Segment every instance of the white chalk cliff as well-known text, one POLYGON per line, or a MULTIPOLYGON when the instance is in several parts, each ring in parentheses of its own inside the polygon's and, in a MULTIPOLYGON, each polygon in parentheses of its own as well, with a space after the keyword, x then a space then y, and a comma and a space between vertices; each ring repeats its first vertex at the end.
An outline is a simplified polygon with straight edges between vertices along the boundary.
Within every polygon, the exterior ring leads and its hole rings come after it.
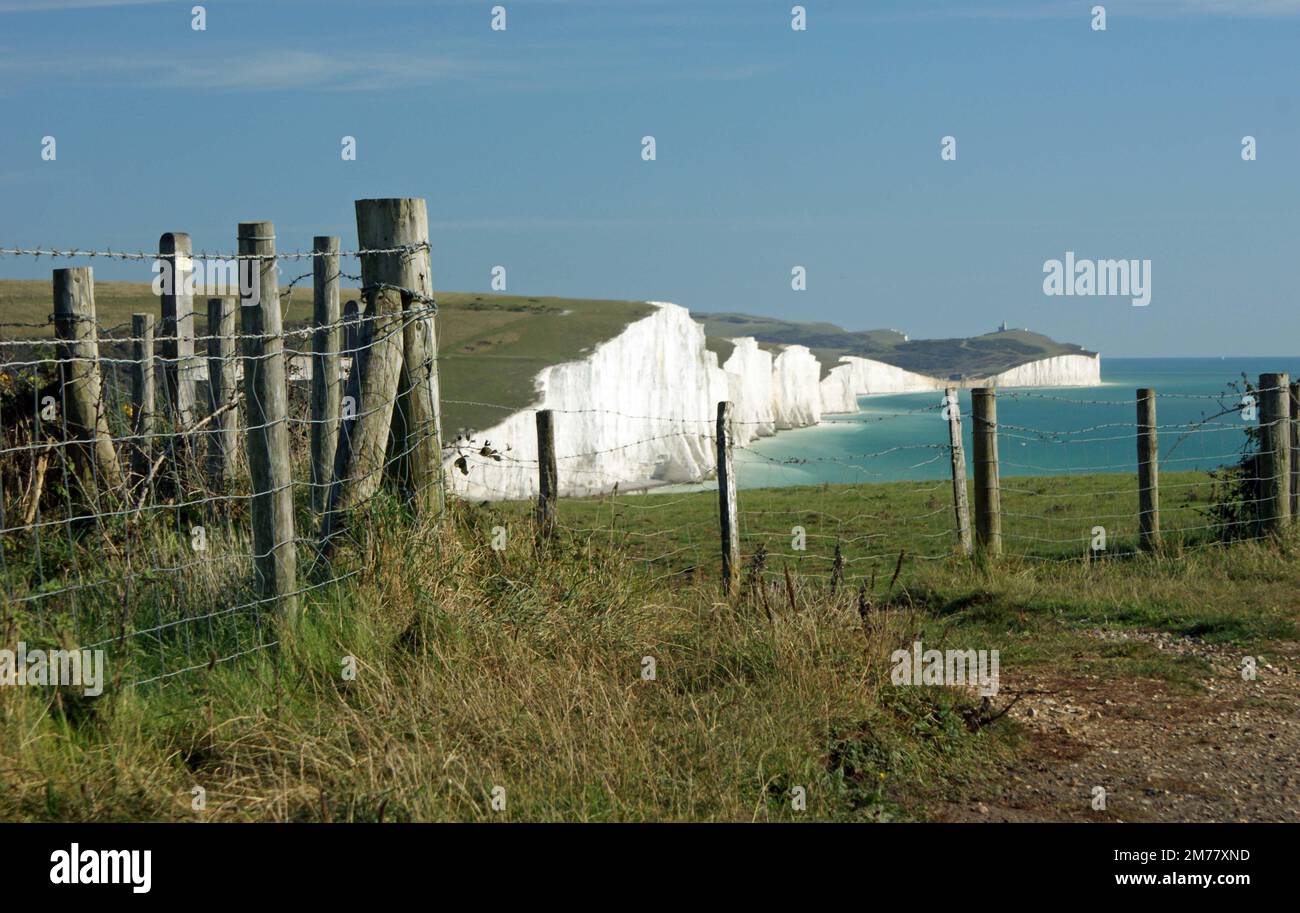
POLYGON ((1026 363, 993 376, 984 381, 998 387, 1095 386, 1100 384, 1100 357, 1072 354, 1050 357, 1026 363))
POLYGON ((800 345, 788 345, 773 360, 773 392, 774 409, 777 431, 817 424, 821 420, 822 400, 819 382, 821 365, 808 348, 800 345))
POLYGON ((890 393, 916 392, 944 388, 948 383, 929 376, 911 372, 890 364, 854 356, 844 356, 820 383, 822 411, 826 413, 843 413, 857 411, 857 396, 890 393))
MULTIPOLYGON (((739 338, 723 364, 706 347, 705 332, 684 307, 654 301, 657 310, 596 347, 582 360, 547 367, 535 377, 535 404, 447 449, 447 482, 452 491, 467 499, 525 499, 538 494, 535 411, 553 409, 560 496, 572 496, 698 480, 715 471, 714 430, 718 401, 732 401, 734 441, 739 447, 782 430, 818 424, 823 414, 857 411, 857 396, 942 389, 952 383, 861 357, 845 357, 822 378, 819 360, 805 346, 785 345, 775 356, 751 338, 739 338)), ((1100 358, 1088 355, 1064 355, 1028 363, 982 381, 1000 386, 1087 386, 1100 384, 1100 358)))
MULTIPOLYGON (((471 499, 527 498, 538 493, 535 410, 554 410, 556 457, 561 497, 609 491, 612 487, 695 480, 711 473, 715 464, 713 434, 717 403, 736 395, 725 371, 717 365, 717 356, 705 348, 705 331, 682 306, 660 305, 652 315, 631 323, 617 336, 596 346, 583 360, 546 367, 535 379, 537 398, 534 406, 474 435, 472 447, 448 448, 447 480, 452 491, 471 499), (458 457, 464 457, 467 475, 454 465, 458 457)), ((736 430, 764 427, 741 424, 736 430)))
MULTIPOLYGON (((747 441, 757 437, 773 435, 777 429, 777 407, 774 381, 775 377, 774 360, 771 353, 761 348, 753 338, 740 338, 733 341, 734 349, 722 366, 728 382, 729 399, 733 404, 733 421, 747 441)), ((783 421, 788 421, 788 416, 782 416, 783 421)))

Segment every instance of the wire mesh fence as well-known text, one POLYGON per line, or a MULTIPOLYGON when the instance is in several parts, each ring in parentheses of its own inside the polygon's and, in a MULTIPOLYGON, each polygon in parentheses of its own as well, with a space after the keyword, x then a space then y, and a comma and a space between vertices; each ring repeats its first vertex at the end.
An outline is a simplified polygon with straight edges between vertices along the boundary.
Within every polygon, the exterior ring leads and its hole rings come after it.
POLYGON ((274 251, 240 256, 242 297, 209 297, 205 329, 195 334, 190 294, 169 288, 156 329, 152 314, 137 314, 130 324, 102 326, 95 315, 93 275, 88 267, 54 271, 54 313, 48 325, 0 322, 0 583, 7 640, 21 640, 26 650, 104 650, 116 684, 146 684, 274 648, 298 602, 357 573, 355 562, 329 555, 338 543, 367 534, 365 514, 343 523, 345 508, 378 495, 381 481, 395 509, 441 504, 442 475, 417 465, 421 450, 439 439, 432 401, 433 360, 414 362, 412 352, 427 351, 435 305, 424 290, 376 280, 362 286, 365 308, 345 317, 337 312, 338 256, 358 256, 366 274, 374 258, 427 259, 428 241, 339 253, 336 243, 316 288, 318 297, 333 292, 335 319, 282 328, 279 311, 295 286, 276 287, 274 251))
MULTIPOLYGON (((832 587, 853 586, 895 572, 900 562, 934 562, 963 557, 962 522, 978 530, 978 507, 965 519, 958 509, 958 487, 975 503, 975 488, 989 484, 1000 520, 996 544, 975 537, 976 551, 1030 563, 1116 559, 1150 549, 1172 557, 1236 541, 1269 537, 1279 530, 1278 497, 1286 500, 1285 518, 1292 514, 1292 398, 1298 391, 1282 383, 1225 385, 1225 393, 1154 395, 1177 419, 1145 428, 1133 417, 1140 398, 1089 398, 1016 390, 995 392, 1013 420, 992 425, 999 448, 991 480, 968 455, 980 416, 960 406, 957 392, 928 396, 926 405, 902 411, 869 411, 845 424, 844 443, 832 450, 811 441, 808 450, 751 432, 772 423, 729 421, 723 440, 734 452, 741 572, 745 582, 782 581, 787 573, 832 587), (1145 480, 1140 471, 1141 443, 1147 432, 1155 441, 1157 475, 1145 480), (1016 421, 1022 403, 1050 409, 1051 426, 1034 426, 1016 421), (1157 538, 1144 539, 1144 515, 1156 524, 1157 538), (964 479, 954 484, 954 463, 961 463, 964 479), (1144 508, 1146 494, 1158 498, 1154 509, 1144 508), (960 424, 955 448, 949 422, 960 424)), ((640 416, 609 410, 554 410, 559 535, 616 546, 652 578, 683 583, 716 582, 721 572, 721 512, 716 468, 719 439, 713 416, 640 416), (600 447, 580 447, 592 426, 606 430, 600 447)), ((538 410, 527 410, 485 434, 450 442, 449 490, 469 499, 518 505, 511 517, 523 521, 540 495, 541 460, 527 429, 538 410)))

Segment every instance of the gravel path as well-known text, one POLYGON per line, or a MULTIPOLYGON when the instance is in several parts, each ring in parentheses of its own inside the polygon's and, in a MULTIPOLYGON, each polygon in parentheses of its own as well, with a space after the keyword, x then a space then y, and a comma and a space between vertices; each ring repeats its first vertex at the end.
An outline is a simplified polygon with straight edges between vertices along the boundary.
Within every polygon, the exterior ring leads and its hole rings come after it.
POLYGON ((1254 681, 1242 679, 1242 650, 1205 644, 1192 638, 1153 632, 1093 631, 1100 640, 1142 640, 1163 651, 1199 657, 1212 666, 1203 691, 1192 692, 1155 680, 1060 674, 1002 675, 1003 699, 1019 691, 1029 691, 1009 713, 1028 731, 1018 764, 1006 770, 974 802, 930 804, 928 818, 943 821, 1081 821, 1300 822, 1300 644, 1285 644, 1258 658, 1254 681), (1094 808, 1097 786, 1105 790, 1105 808, 1094 808))

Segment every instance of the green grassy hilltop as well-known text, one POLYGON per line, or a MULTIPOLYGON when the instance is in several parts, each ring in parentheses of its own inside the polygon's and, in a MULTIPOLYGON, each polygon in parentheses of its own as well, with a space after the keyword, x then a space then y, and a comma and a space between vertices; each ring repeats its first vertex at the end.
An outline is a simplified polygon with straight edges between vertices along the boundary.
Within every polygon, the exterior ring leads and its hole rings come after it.
MULTIPOLYGON (((453 433, 466 428, 482 429, 534 401, 534 377, 545 367, 577 359, 597 345, 618 335, 628 324, 651 314, 654 308, 644 302, 435 291, 439 309, 438 321, 440 378, 444 407, 444 426, 453 433)), ((52 310, 50 281, 40 280, 0 280, 0 338, 52 338, 54 327, 46 322, 52 310)), ((158 301, 147 283, 95 281, 97 318, 102 326, 124 336, 134 312, 158 313, 158 301)), ((285 327, 303 327, 311 317, 312 291, 308 281, 287 293, 282 282, 285 327)), ((206 334, 206 306, 203 295, 195 294, 196 334, 206 334)), ((361 298, 358 289, 341 288, 341 301, 361 298)))
MULTIPOLYGON (((956 373, 975 378, 989 376, 1038 359, 1067 354, 1095 354, 1073 344, 1059 343, 1046 336, 1023 329, 1006 329, 971 338, 912 340, 895 329, 849 331, 828 323, 804 323, 732 313, 693 313, 711 338, 753 337, 767 348, 775 349, 782 345, 798 344, 808 347, 819 360, 824 378, 843 356, 859 356, 895 365, 906 370, 943 378, 956 373)), ((730 345, 723 342, 716 351, 729 353, 730 345)))

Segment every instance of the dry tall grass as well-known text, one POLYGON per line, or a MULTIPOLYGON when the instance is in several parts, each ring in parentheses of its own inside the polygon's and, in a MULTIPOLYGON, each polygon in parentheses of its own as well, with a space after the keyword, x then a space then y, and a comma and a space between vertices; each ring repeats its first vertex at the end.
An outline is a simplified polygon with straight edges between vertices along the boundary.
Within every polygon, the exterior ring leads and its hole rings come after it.
POLYGON ((269 654, 93 701, 30 689, 2 689, 0 816, 11 819, 314 820, 747 820, 890 817, 907 785, 963 773, 974 752, 1002 751, 1000 741, 965 724, 963 696, 930 688, 925 695, 888 686, 888 654, 918 631, 921 619, 903 603, 860 611, 858 594, 803 587, 732 605, 698 586, 676 589, 650 584, 620 554, 590 543, 565 543, 540 556, 527 546, 494 553, 482 514, 465 507, 448 527, 373 523, 387 534, 366 539, 350 557, 364 573, 316 593, 300 628, 278 656, 269 654), (794 808, 795 787, 806 792, 807 811, 794 808), (195 787, 204 789, 205 810, 192 809, 195 787), (343 675, 349 656, 355 660, 355 678, 343 675))

